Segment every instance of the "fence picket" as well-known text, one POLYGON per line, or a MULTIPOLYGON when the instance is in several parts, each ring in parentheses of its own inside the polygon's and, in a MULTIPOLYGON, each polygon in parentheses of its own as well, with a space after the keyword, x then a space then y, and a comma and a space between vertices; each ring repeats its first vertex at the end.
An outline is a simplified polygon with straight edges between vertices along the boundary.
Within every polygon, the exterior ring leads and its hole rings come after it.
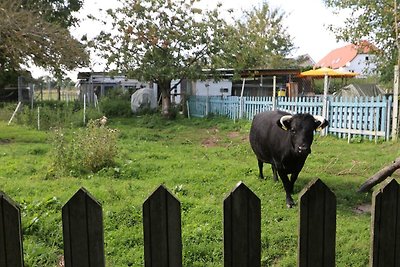
POLYGON ((161 184, 155 191, 143 204, 143 213, 144 243, 145 265, 147 267, 177 267, 182 266, 182 249, 181 226, 181 211, 180 202, 161 184))
POLYGON ((0 191, 0 267, 18 267, 23 266, 23 253, 22 238, 21 221, 20 210, 18 206, 14 201, 7 197, 4 193, 0 191))
POLYGON ((245 184, 240 182, 229 195, 225 198, 223 206, 224 206, 224 267, 254 267, 261 266, 261 201, 245 184))
POLYGON ((80 188, 75 194, 62 208, 63 235, 64 241, 64 254, 65 266, 81 267, 98 267, 105 266, 104 247, 104 238, 103 227, 102 208, 100 203, 95 200, 85 188, 80 188))
POLYGON ((370 265, 374 267, 400 266, 400 224, 398 220, 400 217, 400 190, 399 185, 393 178, 389 183, 380 189, 375 191, 373 195, 372 204, 371 227, 372 231, 371 238, 370 265))
POLYGON ((335 266, 335 242, 336 220, 336 198, 332 191, 319 179, 318 179, 311 182, 300 194, 300 214, 299 239, 298 266, 302 267, 305 266, 335 266))
MULTIPOLYGON (((316 179, 306 186, 300 194, 300 202, 298 252, 298 266, 335 266, 336 198, 333 192, 320 180, 316 179)), ((247 186, 240 182, 223 201, 224 215, 224 266, 256 267, 261 265, 261 201, 247 186)), ((62 208, 65 266, 105 266, 103 233, 102 210, 101 205, 82 187, 62 208)), ((143 204, 144 249, 145 266, 178 267, 182 265, 181 211, 179 202, 162 184, 143 204)), ((374 193, 372 201, 370 266, 385 267, 400 266, 400 186, 394 179, 374 193)), ((22 235, 20 211, 18 205, 0 191, 0 267, 23 267, 22 235)))

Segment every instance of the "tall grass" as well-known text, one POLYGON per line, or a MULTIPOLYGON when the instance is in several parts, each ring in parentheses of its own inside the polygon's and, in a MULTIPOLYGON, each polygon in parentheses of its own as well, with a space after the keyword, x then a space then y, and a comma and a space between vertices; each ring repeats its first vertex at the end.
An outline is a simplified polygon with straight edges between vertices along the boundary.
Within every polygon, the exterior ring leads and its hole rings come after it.
MULTIPOLYGON (((243 181, 262 201, 262 266, 296 266, 298 207, 287 209, 282 184, 272 181, 272 171, 267 167, 265 172, 266 180, 259 180, 257 162, 247 140, 250 122, 245 121, 233 122, 224 118, 202 119, 178 119, 174 121, 167 121, 157 115, 145 115, 137 117, 111 119, 109 126, 119 130, 118 155, 114 166, 102 169, 96 173, 87 173, 75 177, 67 175, 49 180, 47 174, 51 160, 51 147, 47 132, 40 132, 17 125, 8 126, 0 121, 0 188, 22 206, 22 220, 26 266, 55 266, 62 252, 61 207, 82 185, 103 204, 106 258, 107 266, 143 266, 142 203, 161 183, 170 189, 182 203, 182 231, 184 266, 223 266, 222 205, 224 199, 238 181, 243 181)), ((338 203, 337 222, 337 266, 367 266, 369 254, 370 214, 356 212, 357 205, 371 202, 371 194, 356 194, 357 187, 367 178, 399 155, 400 144, 387 142, 377 144, 366 141, 351 144, 333 137, 316 137, 310 155, 295 185, 294 200, 305 185, 316 177, 321 178, 336 194, 338 203)), ((71 136, 74 131, 67 131, 71 136)))

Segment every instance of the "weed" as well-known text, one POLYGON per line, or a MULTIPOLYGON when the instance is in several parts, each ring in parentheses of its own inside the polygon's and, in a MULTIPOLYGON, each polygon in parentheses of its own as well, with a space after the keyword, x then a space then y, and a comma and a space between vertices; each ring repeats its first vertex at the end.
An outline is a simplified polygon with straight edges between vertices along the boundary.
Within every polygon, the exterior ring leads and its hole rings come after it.
POLYGON ((80 173, 97 172, 103 168, 114 166, 117 153, 117 148, 116 144, 117 140, 117 131, 106 127, 96 125, 95 121, 89 121, 87 128, 79 129, 73 134, 71 141, 67 139, 63 130, 55 128, 52 140, 53 147, 52 156, 53 162, 52 167, 56 172, 59 171, 64 174, 68 172, 72 175, 79 175, 80 173))

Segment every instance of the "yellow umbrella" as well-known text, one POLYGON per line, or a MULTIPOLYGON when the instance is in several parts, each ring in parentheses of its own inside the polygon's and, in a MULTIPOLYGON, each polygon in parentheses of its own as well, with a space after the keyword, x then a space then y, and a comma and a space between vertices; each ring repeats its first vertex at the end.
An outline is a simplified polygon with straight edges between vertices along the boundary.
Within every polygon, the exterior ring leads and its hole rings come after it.
POLYGON ((332 68, 328 68, 324 67, 325 68, 314 69, 302 72, 297 76, 302 77, 307 77, 320 78, 324 78, 325 76, 337 78, 349 78, 354 77, 358 74, 351 72, 346 72, 330 69, 332 68))

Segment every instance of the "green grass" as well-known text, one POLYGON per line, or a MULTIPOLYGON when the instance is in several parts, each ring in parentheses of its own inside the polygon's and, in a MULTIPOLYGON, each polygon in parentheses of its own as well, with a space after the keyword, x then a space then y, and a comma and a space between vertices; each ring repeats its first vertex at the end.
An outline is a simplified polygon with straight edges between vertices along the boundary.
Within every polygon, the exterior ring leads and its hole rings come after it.
MULTIPOLYGON (((235 122, 221 118, 166 121, 155 115, 110 120, 110 127, 119 129, 118 152, 117 166, 79 177, 69 177, 49 178, 48 174, 51 163, 49 133, 0 122, 0 189, 21 205, 26 266, 56 266, 57 260, 62 253, 61 208, 80 187, 85 187, 103 206, 106 260, 108 266, 143 266, 142 203, 160 184, 164 184, 181 202, 182 214, 182 229, 184 266, 223 266, 223 245, 222 204, 224 199, 239 181, 243 181, 262 201, 262 266, 296 266, 297 256, 298 207, 287 209, 282 184, 273 182, 271 169, 266 165, 266 180, 259 180, 257 162, 247 141, 250 122, 244 121, 235 122)), ((317 177, 321 178, 337 196, 337 266, 367 266, 369 257, 370 213, 359 214, 353 211, 357 205, 371 202, 371 194, 360 194, 355 192, 362 182, 399 155, 400 144, 388 142, 375 143, 367 141, 347 144, 347 140, 316 136, 310 156, 295 186, 295 201, 303 187, 317 177)))

